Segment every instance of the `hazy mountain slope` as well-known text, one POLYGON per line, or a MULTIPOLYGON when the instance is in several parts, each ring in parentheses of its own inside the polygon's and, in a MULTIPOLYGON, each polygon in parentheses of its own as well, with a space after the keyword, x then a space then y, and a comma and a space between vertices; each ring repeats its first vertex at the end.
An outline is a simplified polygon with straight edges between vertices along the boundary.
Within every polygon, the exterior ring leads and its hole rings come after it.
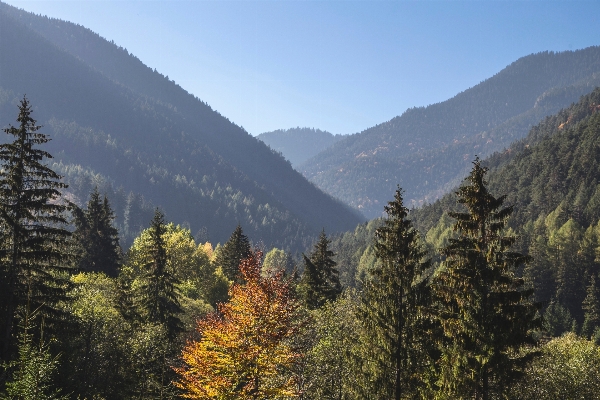
POLYGON ((528 130, 545 116, 556 112, 600 84, 600 47, 560 53, 541 53, 521 58, 491 78, 444 102, 421 108, 410 109, 400 116, 342 140, 298 167, 311 180, 324 190, 358 208, 369 217, 380 216, 384 205, 398 183, 406 192, 405 197, 409 204, 418 205, 423 201, 432 201, 458 182, 469 168, 474 155, 484 156, 501 149, 527 134, 528 130))
MULTIPOLYGON (((496 153, 485 159, 483 163, 490 170, 487 177, 490 191, 496 195, 507 194, 506 204, 514 205, 515 211, 508 223, 515 229, 520 232, 527 223, 546 216, 562 204, 565 214, 578 220, 581 225, 586 226, 597 223, 600 219, 600 114, 600 87, 582 98, 578 102, 545 119, 530 130, 526 137, 512 144, 504 151, 496 153)), ((418 228, 424 233, 433 227, 439 220, 444 212, 457 209, 456 197, 454 193, 449 193, 431 204, 411 212, 411 217, 418 228)))
MULTIPOLYGON (((68 176, 73 188, 79 188, 78 197, 88 196, 84 189, 97 181, 124 197, 130 191, 142 194, 146 200, 163 208, 169 218, 177 222, 188 221, 193 231, 205 229, 213 241, 224 241, 239 222, 253 240, 283 246, 303 246, 301 242, 324 227, 331 232, 352 228, 362 219, 355 212, 317 189, 292 168, 287 161, 242 129, 230 122, 166 78, 144 66, 139 60, 80 26, 16 11, 0 2, 0 124, 15 123, 17 101, 25 92, 34 106, 36 118, 53 138, 50 150, 56 157, 57 165, 68 176), (93 57, 76 53, 78 47, 107 60, 103 65, 92 65, 93 57), (44 28, 37 32, 30 28, 39 22, 44 28), (66 51, 63 42, 78 43, 66 51), (65 34, 49 35, 55 29, 65 34), (41 32, 52 38, 53 42, 42 37, 41 32), (139 77, 129 82, 131 76, 139 77)), ((125 216, 125 208, 119 212, 125 216)))
POLYGON ((288 159, 295 168, 317 154, 343 138, 343 135, 334 135, 328 132, 312 128, 293 128, 285 130, 279 130, 262 133, 256 136, 274 150, 281 153, 287 159, 288 159))

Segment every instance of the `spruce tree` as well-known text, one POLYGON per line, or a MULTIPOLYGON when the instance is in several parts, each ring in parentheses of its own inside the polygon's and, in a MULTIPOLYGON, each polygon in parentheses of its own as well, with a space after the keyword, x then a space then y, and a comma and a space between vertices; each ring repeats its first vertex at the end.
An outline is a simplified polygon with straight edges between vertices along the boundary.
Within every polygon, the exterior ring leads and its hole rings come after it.
POLYGON ((457 193, 459 202, 465 206, 467 212, 453 212, 448 214, 456 220, 454 228, 459 234, 458 239, 450 239, 450 243, 441 252, 446 258, 432 287, 440 305, 439 317, 446 340, 441 347, 442 351, 440 383, 443 394, 449 398, 491 399, 493 395, 502 397, 511 384, 519 375, 527 360, 533 353, 526 357, 519 352, 522 346, 533 343, 532 330, 540 325, 535 316, 538 307, 529 300, 534 291, 524 289, 524 281, 515 275, 516 268, 528 261, 528 257, 509 250, 516 240, 515 236, 504 236, 505 221, 513 211, 512 207, 503 207, 505 195, 497 198, 488 192, 484 178, 487 170, 477 158, 470 174, 457 193))
POLYGON ((65 216, 66 207, 61 201, 60 190, 67 186, 60 182, 61 177, 46 165, 46 160, 52 158, 49 153, 37 147, 51 140, 44 134, 39 132, 40 127, 31 116, 32 110, 28 100, 24 97, 19 106, 18 127, 11 126, 4 130, 14 141, 0 145, 0 223, 1 227, 0 260, 0 360, 9 361, 15 350, 17 331, 18 313, 22 312, 28 298, 30 309, 38 310, 40 316, 44 318, 47 330, 51 332, 54 322, 62 315, 57 304, 67 300, 66 294, 69 287, 69 275, 72 259, 69 240, 71 234, 65 228, 67 222, 65 216))
POLYGON ((377 262, 365 284, 358 316, 363 328, 362 341, 362 381, 360 386, 365 390, 364 397, 378 399, 392 399, 415 398, 419 396, 417 377, 423 377, 423 364, 428 358, 426 351, 427 345, 424 340, 423 302, 427 296, 428 286, 422 276, 431 263, 425 259, 426 253, 419 241, 418 233, 407 218, 408 210, 404 205, 400 189, 398 187, 394 199, 385 206, 387 217, 382 227, 376 229, 375 250, 377 262))
POLYGON ((115 277, 118 273, 118 269, 121 262, 121 250, 119 244, 118 230, 113 226, 114 214, 105 195, 102 201, 96 187, 91 194, 86 209, 76 213, 76 228, 74 235, 78 243, 82 253, 77 267, 82 271, 103 272, 109 276, 115 277))
POLYGON ((583 302, 582 307, 584 314, 584 322, 582 328, 582 335, 589 338, 595 333, 596 329, 600 328, 600 289, 596 281, 596 275, 591 275, 590 283, 587 289, 587 294, 583 302))
POLYGON ((333 260, 334 252, 329 249, 330 241, 323 230, 309 258, 303 255, 304 263, 304 272, 300 281, 298 289, 307 306, 312 309, 321 308, 327 301, 334 301, 342 293, 342 288, 339 279, 339 273, 336 267, 337 263, 333 260))
POLYGON ((157 207, 150 227, 151 241, 150 257, 145 268, 144 283, 141 288, 141 305, 147 320, 164 326, 171 341, 183 330, 183 325, 179 317, 182 311, 179 301, 179 295, 177 287, 178 282, 174 272, 169 270, 167 263, 166 245, 164 241, 165 224, 163 215, 157 207))
POLYGON ((248 237, 244 235, 241 226, 238 224, 236 228, 227 242, 223 246, 218 253, 215 261, 217 265, 221 267, 224 274, 230 281, 241 283, 241 277, 239 269, 240 262, 251 255, 251 247, 248 237))

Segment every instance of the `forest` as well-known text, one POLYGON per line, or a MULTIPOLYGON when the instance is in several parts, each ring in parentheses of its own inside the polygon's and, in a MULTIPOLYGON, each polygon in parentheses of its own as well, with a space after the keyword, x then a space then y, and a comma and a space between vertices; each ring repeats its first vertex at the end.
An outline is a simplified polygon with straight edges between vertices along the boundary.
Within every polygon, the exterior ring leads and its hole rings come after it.
POLYGON ((384 217, 331 237, 323 230, 316 241, 300 256, 250 240, 239 223, 224 245, 196 240, 189 228, 169 222, 157 207, 128 249, 123 249, 110 197, 91 187, 86 204, 78 205, 69 199, 67 185, 54 169, 44 129, 37 124, 27 97, 20 100, 16 125, 3 129, 10 140, 0 146, 0 344, 0 398, 13 399, 446 399, 600 399, 600 190, 597 152, 600 132, 600 93, 600 88, 533 128, 526 138, 488 159, 473 158, 471 172, 454 192, 423 208, 408 210, 399 186, 384 207, 384 217))

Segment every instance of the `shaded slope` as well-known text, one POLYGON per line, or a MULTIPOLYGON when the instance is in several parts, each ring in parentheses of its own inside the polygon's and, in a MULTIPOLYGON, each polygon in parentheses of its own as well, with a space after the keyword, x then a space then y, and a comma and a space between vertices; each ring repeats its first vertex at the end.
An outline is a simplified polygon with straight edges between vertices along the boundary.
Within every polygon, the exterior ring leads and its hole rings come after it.
POLYGON ((312 128, 293 128, 285 130, 279 130, 262 133, 256 137, 261 140, 274 150, 281 153, 287 159, 291 162, 292 166, 296 168, 310 158, 329 147, 343 138, 343 135, 334 135, 328 132, 312 128))
MULTIPOLYGON (((294 170, 281 156, 161 75, 144 66, 139 60, 84 28, 65 22, 31 15, 0 3, 0 89, 0 119, 3 126, 14 121, 16 100, 26 93, 34 106, 35 116, 53 138, 50 149, 63 171, 69 171, 71 184, 92 179, 111 187, 139 193, 148 201, 163 208, 169 218, 177 222, 188 221, 193 231, 207 229, 212 241, 224 241, 239 221, 252 239, 287 247, 299 245, 322 228, 335 231, 351 228, 362 219, 357 214, 317 189, 294 170), (91 54, 107 60, 103 65, 93 65, 91 54), (39 24, 45 27, 37 32, 30 28, 39 24), (88 51, 77 55, 77 47, 88 51), (67 33, 50 35, 53 30, 67 33)), ((75 193, 82 198, 88 193, 75 193)))
POLYGON ((389 121, 344 139, 300 166, 305 176, 329 193, 360 209, 369 217, 379 216, 388 197, 399 183, 406 191, 406 199, 415 205, 434 200, 461 180, 475 155, 485 156, 501 149, 526 135, 529 129, 547 115, 551 115, 590 91, 600 83, 600 46, 572 52, 554 53, 545 52, 521 58, 491 78, 447 101, 422 108, 414 108, 389 121))

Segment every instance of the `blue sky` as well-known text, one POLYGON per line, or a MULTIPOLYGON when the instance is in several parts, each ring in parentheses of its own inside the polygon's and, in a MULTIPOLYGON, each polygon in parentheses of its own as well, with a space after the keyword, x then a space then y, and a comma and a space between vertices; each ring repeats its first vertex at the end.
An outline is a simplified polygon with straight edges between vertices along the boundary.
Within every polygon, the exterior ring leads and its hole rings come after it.
POLYGON ((87 1, 2 1, 33 12, 78 23, 123 46, 149 66, 166 75, 252 134, 293 127, 312 127, 343 134, 356 133, 401 114, 408 108, 443 101, 493 75, 520 57, 545 50, 560 51, 578 49, 600 44, 600 1, 217 1, 141 1, 119 0, 87 1))

